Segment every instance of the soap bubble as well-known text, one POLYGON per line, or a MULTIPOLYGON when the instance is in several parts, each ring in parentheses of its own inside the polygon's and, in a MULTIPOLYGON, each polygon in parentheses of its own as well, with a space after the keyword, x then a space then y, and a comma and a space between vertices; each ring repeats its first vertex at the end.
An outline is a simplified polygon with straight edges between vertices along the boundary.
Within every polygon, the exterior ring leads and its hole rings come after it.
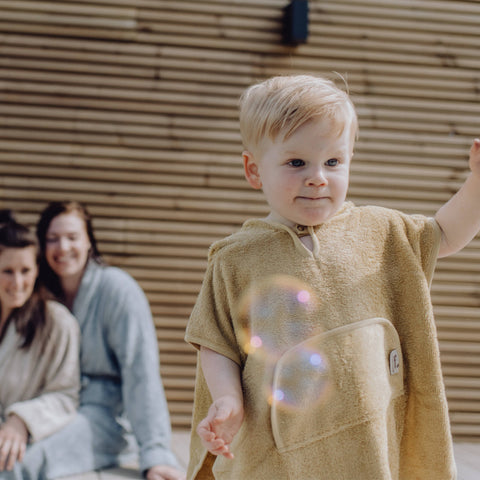
POLYGON ((329 367, 327 359, 321 348, 320 337, 315 337, 291 349, 282 356, 275 368, 269 402, 277 408, 292 409, 308 409, 313 405, 322 402, 327 396, 330 389, 329 367))
POLYGON ((244 326, 241 339, 245 353, 254 358, 265 379, 265 395, 270 403, 293 408, 302 408, 308 403, 319 400, 328 389, 328 364, 318 339, 322 331, 319 315, 319 302, 311 288, 305 283, 296 278, 284 275, 270 277, 253 285, 240 302, 240 313, 244 326))
POLYGON ((320 331, 318 319, 316 315, 318 304, 317 299, 308 285, 293 277, 284 275, 270 277, 263 281, 254 284, 240 302, 240 314, 245 326, 242 339, 244 351, 248 354, 266 355, 274 361, 287 349, 320 331))

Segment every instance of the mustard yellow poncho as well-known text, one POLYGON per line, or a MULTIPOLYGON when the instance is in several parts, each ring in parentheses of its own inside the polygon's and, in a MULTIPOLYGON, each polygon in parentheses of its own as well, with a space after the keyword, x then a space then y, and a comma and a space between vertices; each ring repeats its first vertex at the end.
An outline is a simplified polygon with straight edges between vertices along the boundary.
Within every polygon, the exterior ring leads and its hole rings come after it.
POLYGON ((356 207, 348 201, 333 218, 318 227, 288 227, 263 220, 248 220, 239 232, 213 245, 210 250, 208 267, 202 288, 187 327, 186 340, 196 346, 205 346, 233 360, 241 367, 246 419, 230 447, 236 458, 231 460, 207 454, 195 432, 198 422, 206 416, 212 400, 198 364, 188 479, 323 480, 448 480, 456 478, 448 416, 429 290, 440 242, 440 230, 434 219, 376 207, 356 207), (300 360, 306 351, 318 370, 312 375, 312 366, 302 367, 300 360), (312 235, 313 251, 306 248, 299 238, 306 233, 312 235))

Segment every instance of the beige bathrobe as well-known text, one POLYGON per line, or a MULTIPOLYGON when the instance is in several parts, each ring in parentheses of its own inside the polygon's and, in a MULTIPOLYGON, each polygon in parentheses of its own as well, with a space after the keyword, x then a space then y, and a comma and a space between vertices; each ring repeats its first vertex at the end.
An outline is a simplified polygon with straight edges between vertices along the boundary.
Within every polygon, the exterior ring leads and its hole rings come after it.
POLYGON ((333 218, 318 227, 297 227, 292 229, 262 220, 248 220, 239 232, 213 245, 210 250, 208 267, 202 288, 187 327, 186 340, 197 347, 203 345, 231 359, 241 367, 246 419, 230 447, 236 458, 231 460, 207 454, 195 433, 198 422, 206 416, 211 399, 199 365, 197 372, 190 461, 187 479, 326 480, 448 480, 456 478, 448 416, 429 290, 440 242, 440 230, 434 219, 408 215, 378 207, 356 207, 348 201, 333 218), (306 366, 303 372, 298 360, 305 351, 319 352, 324 376, 313 377, 306 366), (268 392, 286 392, 293 389, 299 402, 292 408, 270 397, 268 392), (313 251, 306 249, 299 237, 306 234, 312 235, 313 251), (265 340, 261 346, 247 342, 251 335, 265 340), (302 304, 292 298, 309 300, 302 304))
POLYGON ((10 412, 17 414, 26 424, 30 433, 30 441, 35 442, 53 433, 68 423, 73 417, 77 407, 80 382, 79 369, 79 328, 76 320, 65 307, 56 302, 47 301, 47 312, 53 323, 51 333, 45 344, 35 339, 28 349, 18 349, 20 338, 13 323, 9 325, 0 346, 0 424, 10 412))

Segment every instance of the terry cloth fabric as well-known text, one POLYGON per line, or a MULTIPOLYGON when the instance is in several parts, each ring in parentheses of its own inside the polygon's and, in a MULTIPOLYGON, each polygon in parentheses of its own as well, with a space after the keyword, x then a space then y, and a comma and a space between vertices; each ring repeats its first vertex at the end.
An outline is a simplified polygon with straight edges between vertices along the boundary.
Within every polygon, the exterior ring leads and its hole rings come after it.
POLYGON ((46 314, 51 318, 52 328, 47 338, 37 337, 28 349, 20 349, 19 344, 21 340, 12 321, 7 328, 5 336, 0 344, 0 422, 10 414, 16 414, 24 421, 28 428, 31 442, 35 442, 54 433, 73 419, 77 407, 80 385, 79 362, 79 330, 76 320, 65 307, 54 301, 48 301, 46 305, 46 314))
POLYGON ((241 367, 246 419, 230 447, 236 458, 214 457, 206 452, 195 432, 198 422, 206 416, 212 399, 198 363, 188 479, 236 479, 395 480, 447 480, 456 478, 448 414, 429 290, 442 233, 434 219, 376 207, 356 207, 348 201, 333 218, 318 227, 289 227, 264 220, 248 220, 239 232, 211 246, 204 282, 187 327, 185 339, 196 347, 205 346, 231 359, 241 367), (298 358, 306 351, 318 352, 325 366, 322 376, 313 381, 310 372, 298 366, 298 358), (300 406, 287 408, 275 394, 289 392, 290 386, 299 393, 300 406), (312 296, 303 306, 290 301, 292 291, 312 296), (313 250, 307 250, 300 238, 306 231, 312 238, 313 250), (262 346, 247 343, 251 334, 263 340, 262 346), (272 401, 265 389, 275 393, 272 401))

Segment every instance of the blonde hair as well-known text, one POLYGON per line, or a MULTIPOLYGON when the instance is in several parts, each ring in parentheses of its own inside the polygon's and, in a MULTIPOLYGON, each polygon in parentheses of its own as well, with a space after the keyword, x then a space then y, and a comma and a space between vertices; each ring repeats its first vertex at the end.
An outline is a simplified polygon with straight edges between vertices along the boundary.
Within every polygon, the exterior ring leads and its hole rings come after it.
POLYGON ((264 138, 269 137, 272 141, 280 134, 286 140, 300 127, 315 116, 327 119, 332 122, 332 131, 333 135, 339 135, 347 128, 352 128, 352 138, 357 133, 358 125, 357 115, 352 101, 347 93, 336 86, 333 82, 325 78, 308 75, 294 75, 290 76, 276 76, 247 88, 240 98, 240 130, 245 149, 252 151, 259 148, 264 138))

